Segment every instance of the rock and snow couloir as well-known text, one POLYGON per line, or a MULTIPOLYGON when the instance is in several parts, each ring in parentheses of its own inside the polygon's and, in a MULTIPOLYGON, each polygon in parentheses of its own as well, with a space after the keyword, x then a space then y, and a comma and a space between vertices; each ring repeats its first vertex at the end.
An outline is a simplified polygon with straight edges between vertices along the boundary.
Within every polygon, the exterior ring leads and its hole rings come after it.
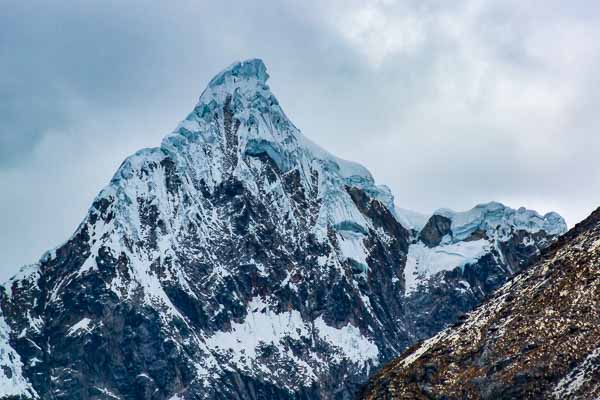
POLYGON ((421 337, 432 334, 455 319, 510 276, 563 231, 564 222, 555 214, 545 216, 492 204, 468 215, 439 211, 418 229, 406 229, 407 221, 419 221, 396 210, 389 188, 377 185, 365 167, 335 157, 305 138, 286 116, 266 83, 268 75, 261 60, 251 60, 234 64, 213 78, 192 112, 157 148, 143 149, 125 160, 107 187, 101 191, 71 238, 5 284, 0 293, 0 385, 17 398, 224 399, 350 398, 369 373, 421 337), (440 263, 420 254, 437 250, 449 253, 447 246, 475 246, 486 252, 440 263), (432 307, 441 297, 457 301, 437 315, 432 307))

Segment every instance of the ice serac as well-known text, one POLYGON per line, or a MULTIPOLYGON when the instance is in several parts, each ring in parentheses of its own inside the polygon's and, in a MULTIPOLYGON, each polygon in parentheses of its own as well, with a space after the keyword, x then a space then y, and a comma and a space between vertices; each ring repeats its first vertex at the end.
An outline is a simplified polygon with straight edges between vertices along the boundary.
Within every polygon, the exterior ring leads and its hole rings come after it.
POLYGON ((478 232, 483 232, 500 240, 507 240, 514 231, 520 230, 533 234, 542 231, 550 235, 563 234, 567 229, 566 223, 561 216, 554 212, 550 212, 542 216, 533 210, 529 210, 523 207, 515 210, 497 202, 491 202, 485 204, 481 204, 466 212, 457 212, 447 209, 438 210, 433 214, 446 217, 451 221, 453 238, 460 240, 467 239, 478 232))
POLYGON ((390 358, 411 342, 404 329, 402 272, 408 246, 408 232, 395 220, 391 191, 377 184, 363 166, 336 158, 304 137, 287 117, 267 85, 268 73, 260 59, 233 64, 214 78, 184 121, 157 148, 143 149, 125 160, 107 187, 100 192, 80 226, 66 243, 45 255, 35 269, 8 283, 2 305, 12 335, 9 342, 22 359, 24 377, 42 398, 162 398, 224 399, 350 398, 356 388, 381 361, 390 358))
POLYGON ((534 265, 505 284, 460 323, 413 347, 383 368, 372 378, 364 391, 362 398, 370 400, 403 398, 489 399, 598 399, 600 392, 600 208, 545 250, 534 265))
MULTIPOLYGON (((234 64, 213 78, 190 114, 155 148, 143 149, 126 159, 107 186, 99 193, 74 235, 5 285, 0 302, 7 328, 0 327, 11 359, 11 375, 19 377, 18 393, 22 398, 225 399, 349 399, 377 366, 398 354, 426 332, 435 333, 431 320, 443 325, 454 322, 458 310, 466 311, 473 303, 461 302, 448 314, 422 316, 422 325, 413 323, 416 311, 405 282, 408 245, 423 229, 416 215, 410 215, 415 227, 404 228, 389 188, 377 185, 369 172, 359 164, 339 159, 311 142, 289 121, 267 84, 268 74, 261 60, 251 60, 234 64)), ((433 247, 480 243, 442 234, 433 247)), ((554 237, 541 231, 520 237, 518 231, 506 240, 550 240, 554 237)), ((424 288, 428 301, 419 304, 435 303, 437 294, 424 288)), ((519 266, 530 254, 511 253, 519 266)), ((492 246, 490 232, 475 235, 492 246)), ((462 265, 465 271, 479 271, 479 267, 462 265)), ((495 285, 479 285, 483 291, 495 285)))

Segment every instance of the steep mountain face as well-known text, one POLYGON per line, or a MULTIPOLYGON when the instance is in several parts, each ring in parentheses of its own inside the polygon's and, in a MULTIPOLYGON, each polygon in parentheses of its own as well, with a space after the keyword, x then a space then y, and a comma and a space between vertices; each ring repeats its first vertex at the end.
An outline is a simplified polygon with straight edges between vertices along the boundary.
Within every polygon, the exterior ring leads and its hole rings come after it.
POLYGON ((498 399, 527 398, 588 399, 599 398, 600 392, 600 208, 570 231, 544 252, 538 262, 506 284, 487 301, 470 314, 462 324, 448 329, 407 351, 399 358, 385 367, 371 379, 363 398, 368 399, 435 398, 459 399, 468 398, 498 399))
POLYGON ((521 271, 560 235, 568 230, 564 221, 558 214, 552 212, 542 216, 534 211, 523 208, 515 210, 495 202, 479 205, 466 212, 456 212, 445 209, 438 210, 421 226, 409 225, 414 237, 410 245, 405 270, 405 303, 412 331, 417 340, 428 338, 455 321, 464 313, 479 304, 487 295, 501 286, 512 276, 521 271))
POLYGON ((376 186, 370 174, 361 166, 335 158, 308 141, 288 120, 266 84, 268 75, 262 61, 253 60, 231 66, 213 79, 190 115, 156 148, 143 150, 128 158, 94 202, 86 218, 69 241, 48 254, 23 277, 7 284, 2 307, 14 336, 14 349, 22 356, 22 372, 42 398, 86 398, 112 394, 121 398, 275 398, 343 395, 356 377, 364 378, 380 359, 392 356, 410 343, 403 331, 402 272, 408 245, 408 232, 393 218, 389 189, 376 186))
MULTIPOLYGON (((85 218, 71 238, 11 279, 0 291, 0 394, 5 398, 82 399, 349 399, 379 363, 394 357, 425 333, 415 330, 414 316, 429 309, 407 294, 428 289, 427 297, 438 296, 429 282, 439 278, 439 271, 414 290, 415 278, 406 276, 407 255, 420 244, 431 250, 472 240, 451 216, 442 215, 417 233, 395 209, 390 189, 376 185, 370 173, 360 165, 334 157, 305 138, 287 118, 266 83, 268 75, 260 59, 234 64, 211 80, 193 111, 157 148, 143 149, 127 159, 95 200, 85 218)), ((534 224, 520 237, 513 220, 494 250, 513 240, 527 242, 537 249, 553 241, 563 221, 530 213, 523 224, 534 224)), ((498 225, 486 215, 477 234, 491 243, 492 233, 509 220, 502 216, 498 225)), ((520 265, 534 252, 529 246, 525 252, 499 253, 520 265)), ((500 255, 495 265, 504 279, 514 271, 500 255)), ((467 263, 446 260, 443 271, 468 270, 467 263)), ((474 278, 472 288, 484 293, 494 284, 484 285, 474 278)), ((466 301, 454 307, 463 313, 474 305, 466 301)), ((457 312, 448 314, 446 323, 452 322, 457 312)))

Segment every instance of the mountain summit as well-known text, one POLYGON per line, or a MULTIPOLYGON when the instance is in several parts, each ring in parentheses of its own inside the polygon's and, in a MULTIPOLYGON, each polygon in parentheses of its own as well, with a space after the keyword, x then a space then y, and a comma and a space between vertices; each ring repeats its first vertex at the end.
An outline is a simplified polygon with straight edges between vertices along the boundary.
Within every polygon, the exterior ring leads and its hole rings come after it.
MULTIPOLYGON (((377 366, 398 354, 421 337, 433 334, 469 309, 555 240, 564 221, 557 220, 552 229, 500 216, 463 238, 449 215, 433 215, 422 229, 405 228, 389 188, 377 185, 369 172, 359 164, 339 159, 311 142, 290 122, 267 85, 268 74, 261 60, 251 60, 234 64, 213 78, 191 113, 155 148, 141 150, 124 161, 107 187, 101 191, 72 237, 6 283, 0 293, 0 394, 7 398, 76 399, 349 399, 377 366), (407 256, 421 245, 434 252, 444 245, 471 246, 475 243, 482 251, 466 260, 444 259, 412 292, 408 297, 407 256), (431 305, 446 297, 457 300, 441 314, 431 315, 431 305), (497 236, 498 226, 506 228, 502 236, 497 236), (444 290, 431 290, 442 281, 444 290)), ((537 222, 537 213, 524 215, 537 222)))

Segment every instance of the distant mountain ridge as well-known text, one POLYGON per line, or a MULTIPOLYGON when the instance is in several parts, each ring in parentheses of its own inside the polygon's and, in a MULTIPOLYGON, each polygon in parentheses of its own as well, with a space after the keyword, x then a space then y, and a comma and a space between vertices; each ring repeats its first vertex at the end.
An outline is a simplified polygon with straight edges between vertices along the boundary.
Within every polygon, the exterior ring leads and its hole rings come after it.
POLYGON ((600 395, 600 208, 543 252, 540 259, 531 267, 511 280, 459 324, 449 328, 412 348, 380 370, 370 381, 361 398, 370 400, 415 398, 480 399, 539 398, 572 399, 595 399, 600 395))
POLYGON ((429 337, 455 321, 465 312, 476 306, 490 293, 502 285, 513 275, 521 271, 560 235, 568 230, 565 221, 556 213, 550 212, 542 216, 534 211, 523 208, 513 209, 496 201, 478 205, 468 211, 458 212, 447 209, 436 210, 428 219, 410 212, 396 210, 402 222, 402 216, 420 222, 411 226, 412 238, 404 271, 406 304, 415 339, 421 340, 429 337))
POLYGON ((420 218, 398 213, 390 189, 376 182, 364 166, 335 157, 303 136, 287 117, 266 83, 269 76, 262 61, 256 59, 233 64, 213 78, 190 114, 157 148, 143 149, 126 159, 95 201, 71 238, 11 279, 0 289, 0 398, 83 399, 350 399, 373 370, 423 337, 431 336, 458 318, 524 266, 565 229, 563 218, 490 203, 464 221, 462 214, 435 214, 418 229, 402 225, 420 218), (430 254, 444 254, 452 246, 473 251, 440 260, 430 254))

